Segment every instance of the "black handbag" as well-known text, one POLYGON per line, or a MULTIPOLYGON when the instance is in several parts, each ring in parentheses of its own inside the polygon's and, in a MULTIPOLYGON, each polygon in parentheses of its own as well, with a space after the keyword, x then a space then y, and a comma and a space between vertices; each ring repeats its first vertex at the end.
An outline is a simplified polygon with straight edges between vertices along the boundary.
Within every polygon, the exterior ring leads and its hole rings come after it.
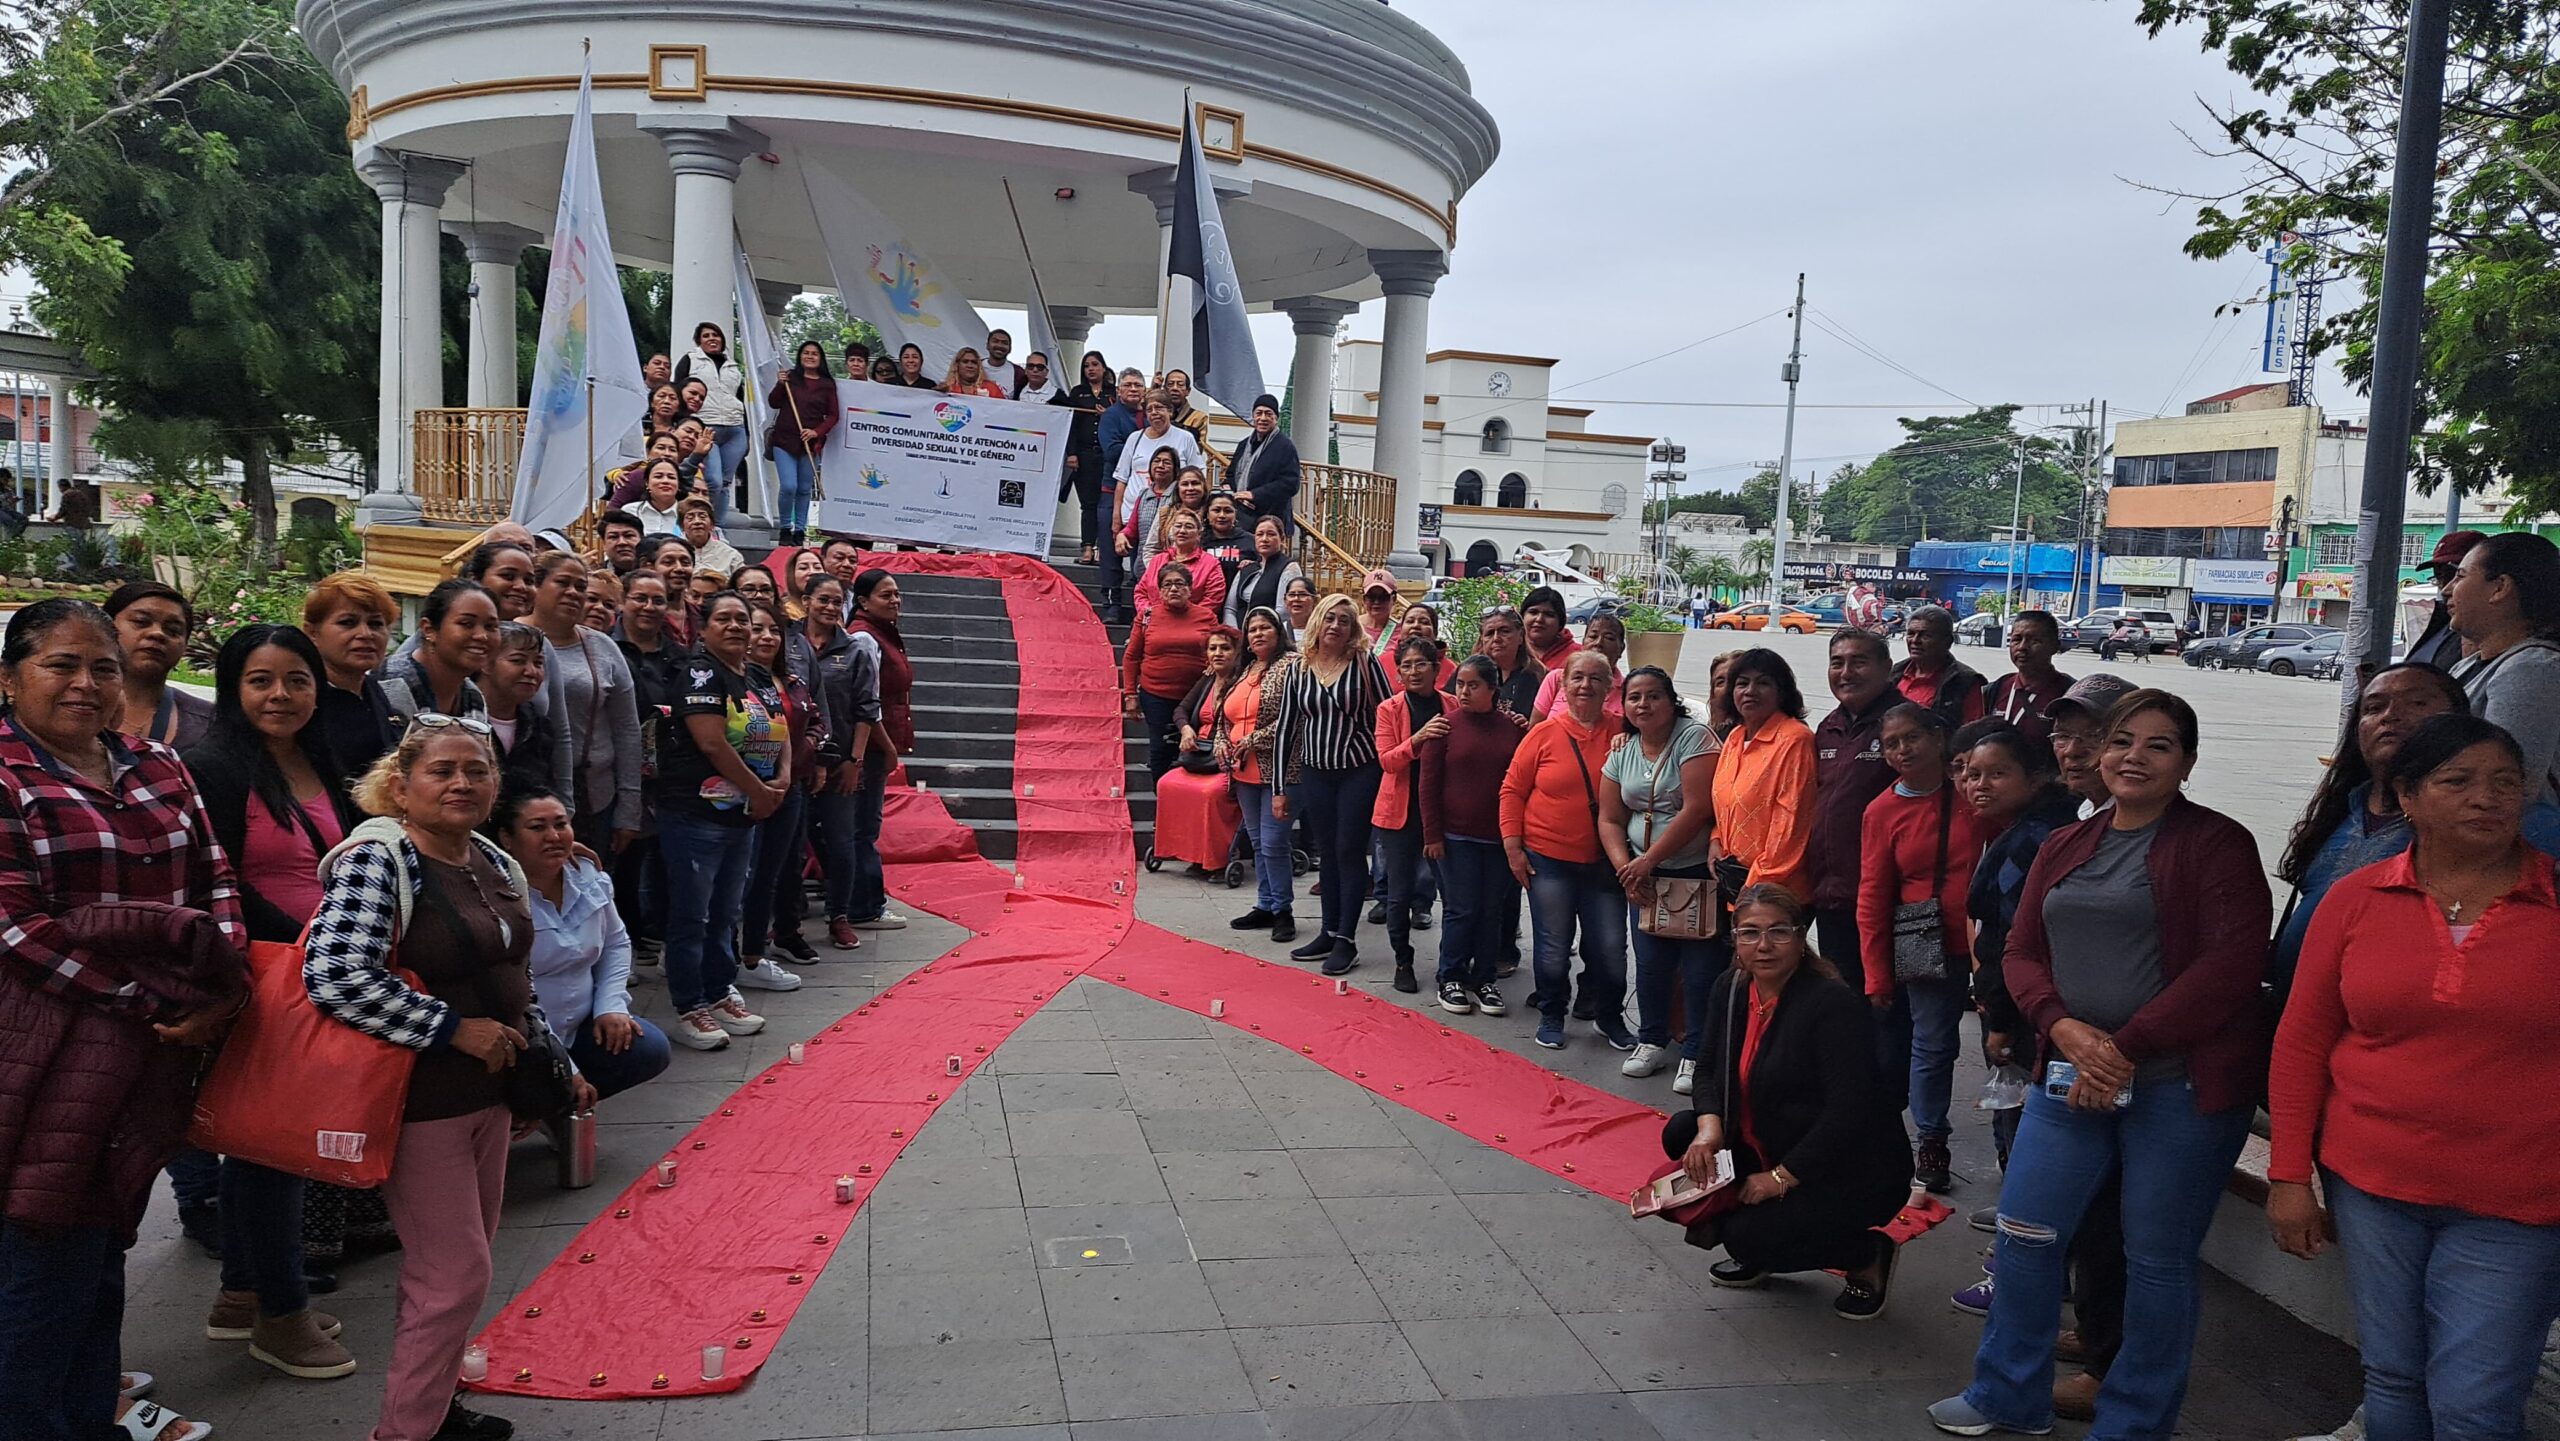
POLYGON ((1942 903, 1952 811, 1952 782, 1941 782, 1936 859, 1930 895, 1922 900, 1897 904, 1892 917, 1892 976, 1897 983, 1947 978, 1948 960, 1944 945, 1945 923, 1942 903))
POLYGON ((567 1048, 548 1026, 528 1026, 526 1045, 502 1075, 502 1096, 512 1115, 522 1121, 550 1120, 572 1111, 574 1068, 567 1048))

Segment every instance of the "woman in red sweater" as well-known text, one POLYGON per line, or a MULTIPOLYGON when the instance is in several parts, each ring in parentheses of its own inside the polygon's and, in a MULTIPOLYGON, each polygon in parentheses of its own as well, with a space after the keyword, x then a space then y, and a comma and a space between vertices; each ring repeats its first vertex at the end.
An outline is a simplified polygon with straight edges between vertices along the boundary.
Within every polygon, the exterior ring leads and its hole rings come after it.
POLYGON ((1602 705, 1615 681, 1614 667, 1598 652, 1577 651, 1565 661, 1564 705, 1530 730, 1506 772, 1501 791, 1501 835, 1512 874, 1528 891, 1533 936, 1534 1000, 1543 1014, 1535 1038, 1543 1048, 1560 1049, 1565 1045, 1564 1022, 1574 989, 1570 969, 1578 930, 1584 970, 1583 995, 1593 1004, 1595 1028, 1616 1051, 1632 1051, 1636 1039, 1623 1023, 1627 910, 1624 894, 1602 848, 1597 785, 1620 727, 1607 721, 1602 705))
POLYGON ((1207 670, 1206 639, 1217 623, 1213 612, 1193 605, 1190 573, 1177 568, 1160 575, 1158 604, 1138 616, 1126 641, 1122 666, 1124 715, 1144 718, 1148 732, 1150 777, 1161 777, 1174 766, 1179 749, 1174 727, 1178 707, 1207 670))
POLYGON ((2559 1090, 2560 916, 2551 863, 2525 844, 2520 822, 2534 791, 2515 740, 2491 722, 2456 711, 2427 719, 2398 749, 2391 783, 2415 837, 2411 851, 2349 874, 2326 894, 2309 929, 2277 1039, 2271 1078, 2272 1148, 2267 1214, 2280 1247, 2308 1259, 2324 1250, 2327 1218, 2310 1185, 2316 1164, 2343 1245, 2365 1371, 2367 1428, 2372 1437, 2522 1437, 2544 1337, 2560 1314, 2560 1165, 2552 1161, 2550 1097, 2559 1090))
POLYGON ((778 546, 804 545, 821 451, 838 418, 836 383, 828 367, 825 347, 814 339, 799 346, 793 369, 778 378, 766 399, 766 408, 774 418, 766 439, 766 455, 774 462, 777 484, 778 546))
POLYGON ((1887 1092, 1908 1105, 1917 1134, 1915 1178, 1934 1193, 1952 1188, 1949 1113, 1961 1019, 1968 1005, 1971 937, 1966 904, 1970 881, 1985 842, 1975 808, 1957 801, 1950 776, 1947 719, 1927 707, 1905 702, 1888 710, 1879 728, 1881 750, 1898 777, 1863 813, 1857 913, 1866 995, 1879 1014, 1880 1063, 1887 1092))
POLYGON ((1506 949, 1501 920, 1517 897, 1518 885, 1504 857, 1499 810, 1502 782, 1524 736, 1513 714, 1497 707, 1500 671, 1493 661, 1479 653, 1459 663, 1453 682, 1454 706, 1444 708, 1447 736, 1419 747, 1418 788, 1425 856, 1439 867, 1445 902, 1436 985, 1442 1010, 1455 1014, 1506 1015, 1507 1007, 1496 983, 1506 949))

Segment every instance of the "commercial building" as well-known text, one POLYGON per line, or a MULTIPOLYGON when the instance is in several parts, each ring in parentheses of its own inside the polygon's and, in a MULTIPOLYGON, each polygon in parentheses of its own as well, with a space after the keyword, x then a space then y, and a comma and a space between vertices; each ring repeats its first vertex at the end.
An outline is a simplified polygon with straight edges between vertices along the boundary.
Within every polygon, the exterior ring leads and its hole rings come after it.
POLYGON ((2284 382, 2242 387, 2190 403, 2182 415, 2117 425, 2101 581, 2122 591, 2122 603, 2167 609, 2209 632, 2273 618, 2291 562, 2285 541, 2301 530, 2313 472, 2343 467, 2346 438, 2325 433, 2318 406, 2290 406, 2284 382))

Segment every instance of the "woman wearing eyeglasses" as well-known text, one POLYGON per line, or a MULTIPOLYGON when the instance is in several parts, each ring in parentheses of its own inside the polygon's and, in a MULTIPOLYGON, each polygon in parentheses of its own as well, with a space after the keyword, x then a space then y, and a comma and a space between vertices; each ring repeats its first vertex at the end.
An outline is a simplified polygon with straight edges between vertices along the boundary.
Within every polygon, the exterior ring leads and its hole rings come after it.
POLYGON ((1498 707, 1515 717, 1524 728, 1530 723, 1546 674, 1528 650, 1520 611, 1506 605, 1487 606, 1479 615, 1476 653, 1491 659, 1497 670, 1496 694, 1498 707))
POLYGON ((1833 1270, 1845 1277, 1832 1309, 1845 1321, 1873 1320, 1885 1307, 1898 1247, 1880 1228, 1897 1215, 1908 1196, 1911 1156, 1894 1107, 1877 1080, 1869 1006, 1810 945, 1811 909, 1783 887, 1761 883, 1744 889, 1734 906, 1734 964, 1707 990, 1693 1022, 1703 1033, 1697 1078, 1698 1109, 1675 1114, 1664 1130, 1664 1148, 1701 1185, 1720 1174, 1719 1152, 1727 1152, 1739 1204, 1690 1228, 1690 1244, 1727 1252, 1709 1271, 1715 1285, 1731 1288, 1759 1288, 1771 1274, 1833 1270))

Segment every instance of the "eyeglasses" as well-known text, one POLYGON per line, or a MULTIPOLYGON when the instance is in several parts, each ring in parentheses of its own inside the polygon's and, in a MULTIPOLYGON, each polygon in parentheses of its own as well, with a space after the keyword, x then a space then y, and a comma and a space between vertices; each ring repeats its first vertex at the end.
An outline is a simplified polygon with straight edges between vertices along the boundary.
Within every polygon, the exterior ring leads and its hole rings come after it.
POLYGON ((1782 923, 1763 927, 1739 927, 1732 932, 1732 940, 1737 947, 1756 947, 1765 941, 1783 945, 1791 943, 1801 938, 1806 928, 1799 925, 1782 923))
POLYGON ((454 716, 436 712, 423 712, 411 717, 409 725, 430 730, 457 727, 482 737, 494 736, 494 729, 488 722, 477 717, 454 716))

